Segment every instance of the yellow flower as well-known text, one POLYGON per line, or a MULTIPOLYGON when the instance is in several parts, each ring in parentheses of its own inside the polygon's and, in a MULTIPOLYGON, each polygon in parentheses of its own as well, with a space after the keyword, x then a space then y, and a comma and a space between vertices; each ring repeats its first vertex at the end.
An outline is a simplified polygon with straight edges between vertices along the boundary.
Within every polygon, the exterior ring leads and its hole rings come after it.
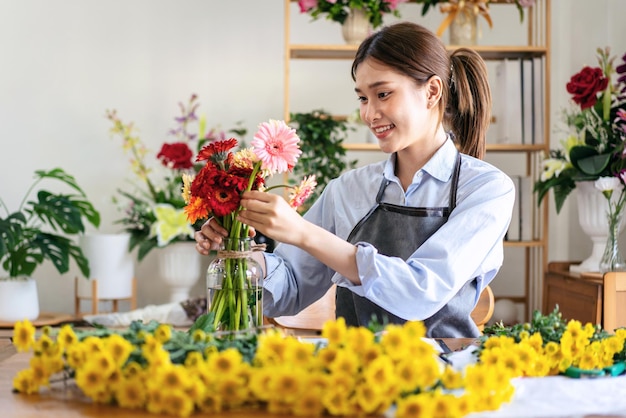
POLYGON ((354 353, 360 354, 370 347, 374 344, 374 333, 367 328, 363 327, 348 327, 346 335, 346 348, 354 353))
POLYGON ((241 149, 233 154, 233 159, 232 166, 237 168, 248 169, 252 169, 254 165, 258 160, 258 157, 252 148, 244 148, 246 149, 241 149))
POLYGON ((39 387, 44 386, 48 386, 50 374, 42 357, 40 356, 32 356, 29 362, 32 373, 32 379, 34 384, 39 387))
POLYGON ((353 353, 346 350, 340 350, 335 357, 332 362, 328 367, 331 372, 336 373, 343 373, 351 375, 356 374, 359 368, 359 364, 358 360, 353 353))
POLYGON ((350 415, 351 411, 350 403, 347 396, 343 392, 335 391, 327 391, 322 396, 322 402, 324 406, 328 411, 332 415, 350 415))
POLYGON ((86 359, 85 367, 90 367, 92 366, 99 369, 104 376, 108 378, 110 375, 116 368, 116 364, 109 352, 103 351, 95 353, 89 355, 86 359))
POLYGON ((34 345, 35 341, 35 334, 36 330, 32 323, 27 320, 22 321, 18 321, 15 323, 12 340, 18 351, 19 352, 26 352, 34 345))
POLYGON ((160 388, 166 392, 178 389, 184 389, 188 387, 190 383, 190 376, 186 373, 186 369, 182 365, 171 364, 171 365, 157 369, 155 374, 154 379, 151 383, 160 388))
POLYGON ((274 373, 273 369, 261 367, 262 368, 255 368, 255 369, 250 378, 249 384, 249 388, 256 398, 263 401, 268 401, 272 395, 267 389, 269 386, 272 379, 274 373))
POLYGON ((269 385, 267 389, 271 394, 270 399, 281 400, 287 403, 291 403, 297 399, 306 389, 303 384, 304 379, 303 372, 289 368, 282 368, 275 370, 269 381, 269 385))
POLYGON ((424 418, 433 416, 433 404, 430 402, 429 395, 423 394, 418 395, 412 395, 398 400, 396 414, 395 413, 396 418, 424 418))
POLYGON ((204 412, 209 413, 216 413, 221 412, 223 408, 221 398, 217 395, 215 393, 211 393, 207 391, 204 396, 201 402, 198 403, 199 408, 204 412))
POLYGON ((385 398, 384 393, 377 390, 375 386, 370 385, 366 383, 362 382, 361 384, 357 385, 355 393, 355 399, 358 405, 365 414, 372 414, 377 411, 382 403, 385 402, 385 398))
POLYGON ((160 324, 157 328, 154 333, 155 339, 162 344, 170 340, 172 332, 172 329, 170 325, 166 324, 160 324))
POLYGON ((405 358, 411 353, 408 353, 408 337, 403 330, 402 326, 396 325, 388 325, 385 329, 385 331, 382 336, 380 343, 386 354, 395 360, 405 358))
POLYGON ((134 349, 133 344, 118 334, 113 334, 105 340, 105 347, 107 351, 111 356, 116 365, 120 367, 125 364, 128 358, 134 349))
POLYGON ((541 182, 546 182, 554 177, 558 177, 562 171, 572 166, 571 163, 564 161, 560 159, 554 159, 550 158, 542 161, 542 172, 540 178, 541 182))
POLYGON ((151 226, 150 237, 156 236, 158 244, 161 247, 166 245, 179 235, 187 236, 192 239, 195 231, 187 219, 187 215, 183 209, 177 209, 173 206, 169 204, 157 204, 153 210, 156 220, 151 226))
POLYGON ((316 392, 307 391, 295 400, 292 406, 293 413, 297 416, 305 416, 310 417, 321 416, 324 411, 324 406, 321 399, 321 394, 316 392))
POLYGON ((170 390, 164 393, 163 399, 163 403, 165 412, 176 416, 183 417, 189 417, 194 410, 194 403, 192 399, 183 391, 179 390, 170 390))
POLYGON ((461 373, 453 368, 448 366, 446 366, 442 375, 441 376, 441 381, 445 388, 450 389, 457 389, 462 388, 463 384, 463 378, 461 373))
POLYGON ((333 321, 328 321, 323 325, 322 332, 322 337, 327 339, 329 347, 330 346, 343 344, 345 340, 347 333, 347 328, 344 317, 340 317, 333 321))
POLYGON ((114 388, 115 398, 121 407, 134 409, 143 408, 146 402, 147 394, 142 382, 138 379, 122 379, 114 388))
POLYGON ((230 348, 220 352, 219 352, 209 357, 207 361, 209 368, 219 375, 226 374, 236 374, 243 361, 241 353, 234 348, 230 348))
POLYGON ((66 324, 61 327, 57 338, 57 342, 62 349, 65 349, 77 343, 78 339, 71 325, 66 324))
POLYGON ((104 343, 102 339, 95 336, 89 336, 81 342, 81 346, 82 346, 87 356, 104 350, 104 343))
POLYGON ((40 338, 36 340, 34 347, 34 351, 37 353, 48 353, 52 350, 54 350, 53 346, 55 345, 55 344, 52 339, 48 335, 44 334, 40 336, 40 338))
POLYGON ((363 373, 363 376, 366 381, 373 385, 379 385, 384 388, 388 387, 394 380, 394 373, 395 373, 392 361, 389 357, 381 356, 370 363, 363 373))
POLYGON ((235 376, 225 375, 216 381, 215 392, 220 398, 225 406, 233 407, 241 404, 247 400, 248 391, 243 381, 239 378, 235 376))
POLYGON ((309 368, 312 364, 313 354, 315 350, 315 344, 303 343, 294 338, 286 338, 285 362, 299 368, 309 368))
POLYGON ((183 185, 182 192, 181 194, 185 204, 189 204, 191 196, 191 184, 196 176, 187 173, 183 173, 182 175, 183 185))
POLYGON ((35 382, 34 373, 32 369, 24 369, 19 371, 16 375, 13 380, 13 388, 17 391, 21 393, 29 394, 38 393, 39 387, 35 382))
POLYGON ((87 396, 92 397, 105 390, 107 381, 105 374, 100 370, 95 362, 90 362, 80 369, 76 370, 76 384, 87 396))

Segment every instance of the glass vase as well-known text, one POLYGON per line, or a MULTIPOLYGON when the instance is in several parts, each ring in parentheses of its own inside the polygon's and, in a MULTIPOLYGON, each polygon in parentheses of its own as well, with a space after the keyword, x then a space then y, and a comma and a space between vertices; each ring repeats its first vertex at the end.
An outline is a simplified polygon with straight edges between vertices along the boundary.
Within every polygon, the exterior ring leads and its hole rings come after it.
POLYGON ((210 264, 207 271, 207 307, 208 313, 214 313, 214 325, 216 330, 225 331, 239 331, 250 330, 262 326, 263 321, 262 270, 258 262, 251 257, 251 248, 253 240, 249 238, 224 238, 222 246, 215 258, 210 264))
POLYGON ((623 220, 623 211, 616 211, 616 214, 609 211, 607 216, 609 229, 606 245, 600 262, 599 269, 601 273, 604 273, 614 271, 626 271, 626 264, 619 248, 619 242, 618 242, 622 220, 623 220))
POLYGON ((478 16, 471 7, 461 7, 458 11, 455 17, 452 21, 449 28, 450 45, 467 46, 476 45, 478 36, 477 21, 478 16))

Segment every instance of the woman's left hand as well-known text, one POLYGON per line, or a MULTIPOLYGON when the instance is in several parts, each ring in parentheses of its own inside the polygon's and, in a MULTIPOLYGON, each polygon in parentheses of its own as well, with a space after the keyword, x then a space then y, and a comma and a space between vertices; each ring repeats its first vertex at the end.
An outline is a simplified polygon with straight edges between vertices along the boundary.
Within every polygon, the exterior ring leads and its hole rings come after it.
POLYGON ((242 196, 241 205, 244 209, 239 213, 238 220, 250 226, 277 241, 294 245, 298 245, 304 238, 300 232, 303 231, 306 222, 298 212, 292 207, 288 203, 282 196, 270 193, 257 191, 246 191, 242 196))

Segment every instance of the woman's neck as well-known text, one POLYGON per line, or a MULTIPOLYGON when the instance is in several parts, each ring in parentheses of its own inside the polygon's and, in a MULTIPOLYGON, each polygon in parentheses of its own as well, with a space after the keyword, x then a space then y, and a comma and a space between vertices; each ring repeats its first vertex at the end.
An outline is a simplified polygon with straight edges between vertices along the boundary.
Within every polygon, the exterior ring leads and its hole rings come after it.
POLYGON ((395 168, 395 174, 399 179, 402 186, 405 191, 412 182, 415 174, 418 171, 427 163, 446 141, 448 136, 441 125, 431 140, 424 143, 420 143, 416 145, 397 152, 395 168))

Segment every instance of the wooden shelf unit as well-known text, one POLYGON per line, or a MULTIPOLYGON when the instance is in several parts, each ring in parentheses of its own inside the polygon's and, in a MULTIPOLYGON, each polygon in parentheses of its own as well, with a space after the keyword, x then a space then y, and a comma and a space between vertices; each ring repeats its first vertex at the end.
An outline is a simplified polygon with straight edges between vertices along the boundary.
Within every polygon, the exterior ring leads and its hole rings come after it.
MULTIPOLYGON (((525 166, 525 175, 538 179, 541 173, 541 163, 543 156, 549 154, 550 98, 550 49, 549 40, 551 36, 551 0, 537 0, 534 6, 528 9, 519 30, 527 30, 526 45, 478 45, 472 46, 486 61, 498 61, 506 59, 544 57, 544 65, 543 142, 536 144, 487 144, 487 154, 514 154, 519 156, 525 166)), ((530 319, 531 312, 542 309, 543 276, 547 269, 548 231, 548 205, 544 204, 538 209, 533 199, 533 221, 535 233, 532 240, 522 241, 505 241, 506 248, 519 248, 524 251, 524 294, 511 296, 496 294, 496 299, 505 298, 524 305, 525 320, 530 319)), ((354 45, 340 44, 317 44, 291 43, 291 27, 290 23, 292 7, 296 7, 296 0, 284 0, 285 12, 284 31, 285 35, 284 70, 284 120, 288 121, 290 117, 291 101, 291 60, 352 60, 358 47, 354 45)), ((346 150, 355 151, 378 152, 379 148, 377 144, 369 143, 344 143, 346 150)), ((515 6, 502 0, 495 0, 490 3, 500 3, 502 7, 515 6)), ((458 46, 448 45, 447 50, 454 50, 458 46)), ((336 116, 337 119, 345 119, 345 116, 336 116)), ((406 7, 420 6, 418 3, 406 7)), ((438 13, 435 9, 429 13, 438 13)))

